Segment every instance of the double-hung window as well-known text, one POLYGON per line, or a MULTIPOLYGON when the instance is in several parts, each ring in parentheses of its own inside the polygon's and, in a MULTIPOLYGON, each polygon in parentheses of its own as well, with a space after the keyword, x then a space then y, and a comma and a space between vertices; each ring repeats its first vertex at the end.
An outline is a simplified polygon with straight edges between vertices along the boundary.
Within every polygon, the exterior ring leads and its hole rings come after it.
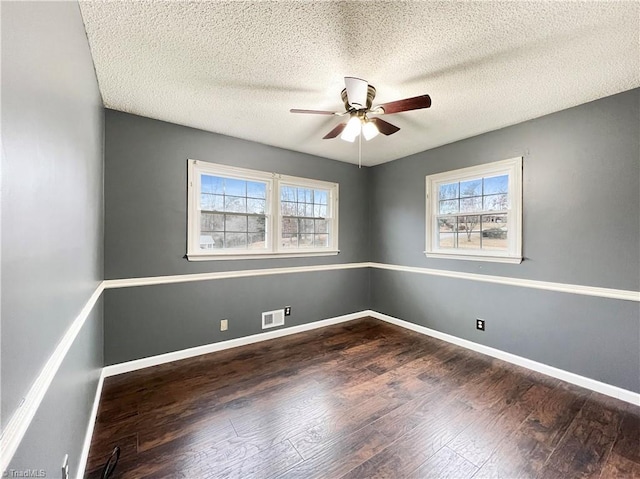
POLYGON ((518 263, 522 262, 522 157, 426 176, 426 257, 433 257, 518 263))
POLYGON ((325 248, 329 247, 331 238, 332 222, 330 213, 331 205, 331 188, 323 188, 317 184, 303 180, 292 181, 283 179, 280 183, 279 193, 280 197, 280 246, 285 250, 325 248))
POLYGON ((338 254, 338 184, 204 162, 189 159, 188 198, 188 260, 231 259, 241 258, 326 255, 338 254))

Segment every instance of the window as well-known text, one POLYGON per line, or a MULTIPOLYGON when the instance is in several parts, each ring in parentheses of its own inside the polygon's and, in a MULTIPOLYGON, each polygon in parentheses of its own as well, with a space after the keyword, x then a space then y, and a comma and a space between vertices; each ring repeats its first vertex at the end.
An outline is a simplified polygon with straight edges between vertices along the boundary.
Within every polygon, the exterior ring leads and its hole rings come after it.
POLYGON ((189 160, 188 206, 188 260, 232 259, 239 258, 325 255, 338 253, 338 184, 189 160))
POLYGON ((280 243, 283 249, 308 248, 325 248, 329 246, 330 220, 327 215, 329 207, 330 190, 316 189, 309 187, 297 187, 293 184, 280 184, 280 200, 281 228, 280 243))
POLYGON ((517 263, 522 262, 522 157, 438 174, 426 177, 427 206, 426 231, 426 256, 431 257, 465 259, 517 263))

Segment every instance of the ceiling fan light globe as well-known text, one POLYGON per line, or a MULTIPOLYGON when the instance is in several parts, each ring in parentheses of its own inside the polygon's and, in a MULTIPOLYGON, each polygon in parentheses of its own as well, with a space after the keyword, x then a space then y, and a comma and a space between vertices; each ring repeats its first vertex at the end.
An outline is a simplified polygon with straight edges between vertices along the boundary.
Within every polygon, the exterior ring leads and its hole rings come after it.
POLYGON ((355 139, 360 134, 362 126, 360 118, 356 116, 352 116, 348 122, 340 138, 346 141, 353 142, 355 139))
POLYGON ((340 138, 345 141, 353 143, 357 137, 358 137, 359 133, 357 133, 354 135, 348 136, 350 135, 345 135, 345 133, 343 133, 340 138))
POLYGON ((379 134, 379 131, 375 124, 371 122, 367 122, 363 124, 362 129, 362 133, 365 139, 365 140, 369 141, 375 137, 379 134))

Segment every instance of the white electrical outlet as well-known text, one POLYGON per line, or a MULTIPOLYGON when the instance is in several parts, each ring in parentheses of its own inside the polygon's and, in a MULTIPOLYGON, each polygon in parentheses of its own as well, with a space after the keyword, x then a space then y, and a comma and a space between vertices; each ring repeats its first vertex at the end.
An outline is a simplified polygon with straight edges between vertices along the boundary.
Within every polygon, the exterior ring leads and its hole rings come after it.
POLYGON ((62 474, 61 475, 62 479, 69 479, 69 471, 68 458, 68 454, 66 454, 64 458, 61 470, 62 474))
POLYGON ((228 329, 228 320, 226 319, 222 319, 220 323, 220 330, 223 331, 227 331, 228 329))

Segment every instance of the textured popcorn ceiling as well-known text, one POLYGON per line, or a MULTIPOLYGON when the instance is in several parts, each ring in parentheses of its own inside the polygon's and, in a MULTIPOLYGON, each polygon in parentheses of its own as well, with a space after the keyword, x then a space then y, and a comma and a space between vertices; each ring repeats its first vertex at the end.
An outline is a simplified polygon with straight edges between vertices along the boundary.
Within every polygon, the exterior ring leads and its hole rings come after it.
POLYGON ((639 2, 348 2, 326 1, 231 2, 81 1, 81 6, 105 107, 271 145, 354 163, 358 161, 357 140, 353 145, 339 139, 321 140, 340 121, 338 117, 290 114, 289 108, 344 110, 340 97, 344 76, 360 76, 377 88, 376 104, 426 93, 432 95, 432 108, 382 117, 402 128, 397 134, 363 143, 363 165, 375 165, 640 86, 639 2))

